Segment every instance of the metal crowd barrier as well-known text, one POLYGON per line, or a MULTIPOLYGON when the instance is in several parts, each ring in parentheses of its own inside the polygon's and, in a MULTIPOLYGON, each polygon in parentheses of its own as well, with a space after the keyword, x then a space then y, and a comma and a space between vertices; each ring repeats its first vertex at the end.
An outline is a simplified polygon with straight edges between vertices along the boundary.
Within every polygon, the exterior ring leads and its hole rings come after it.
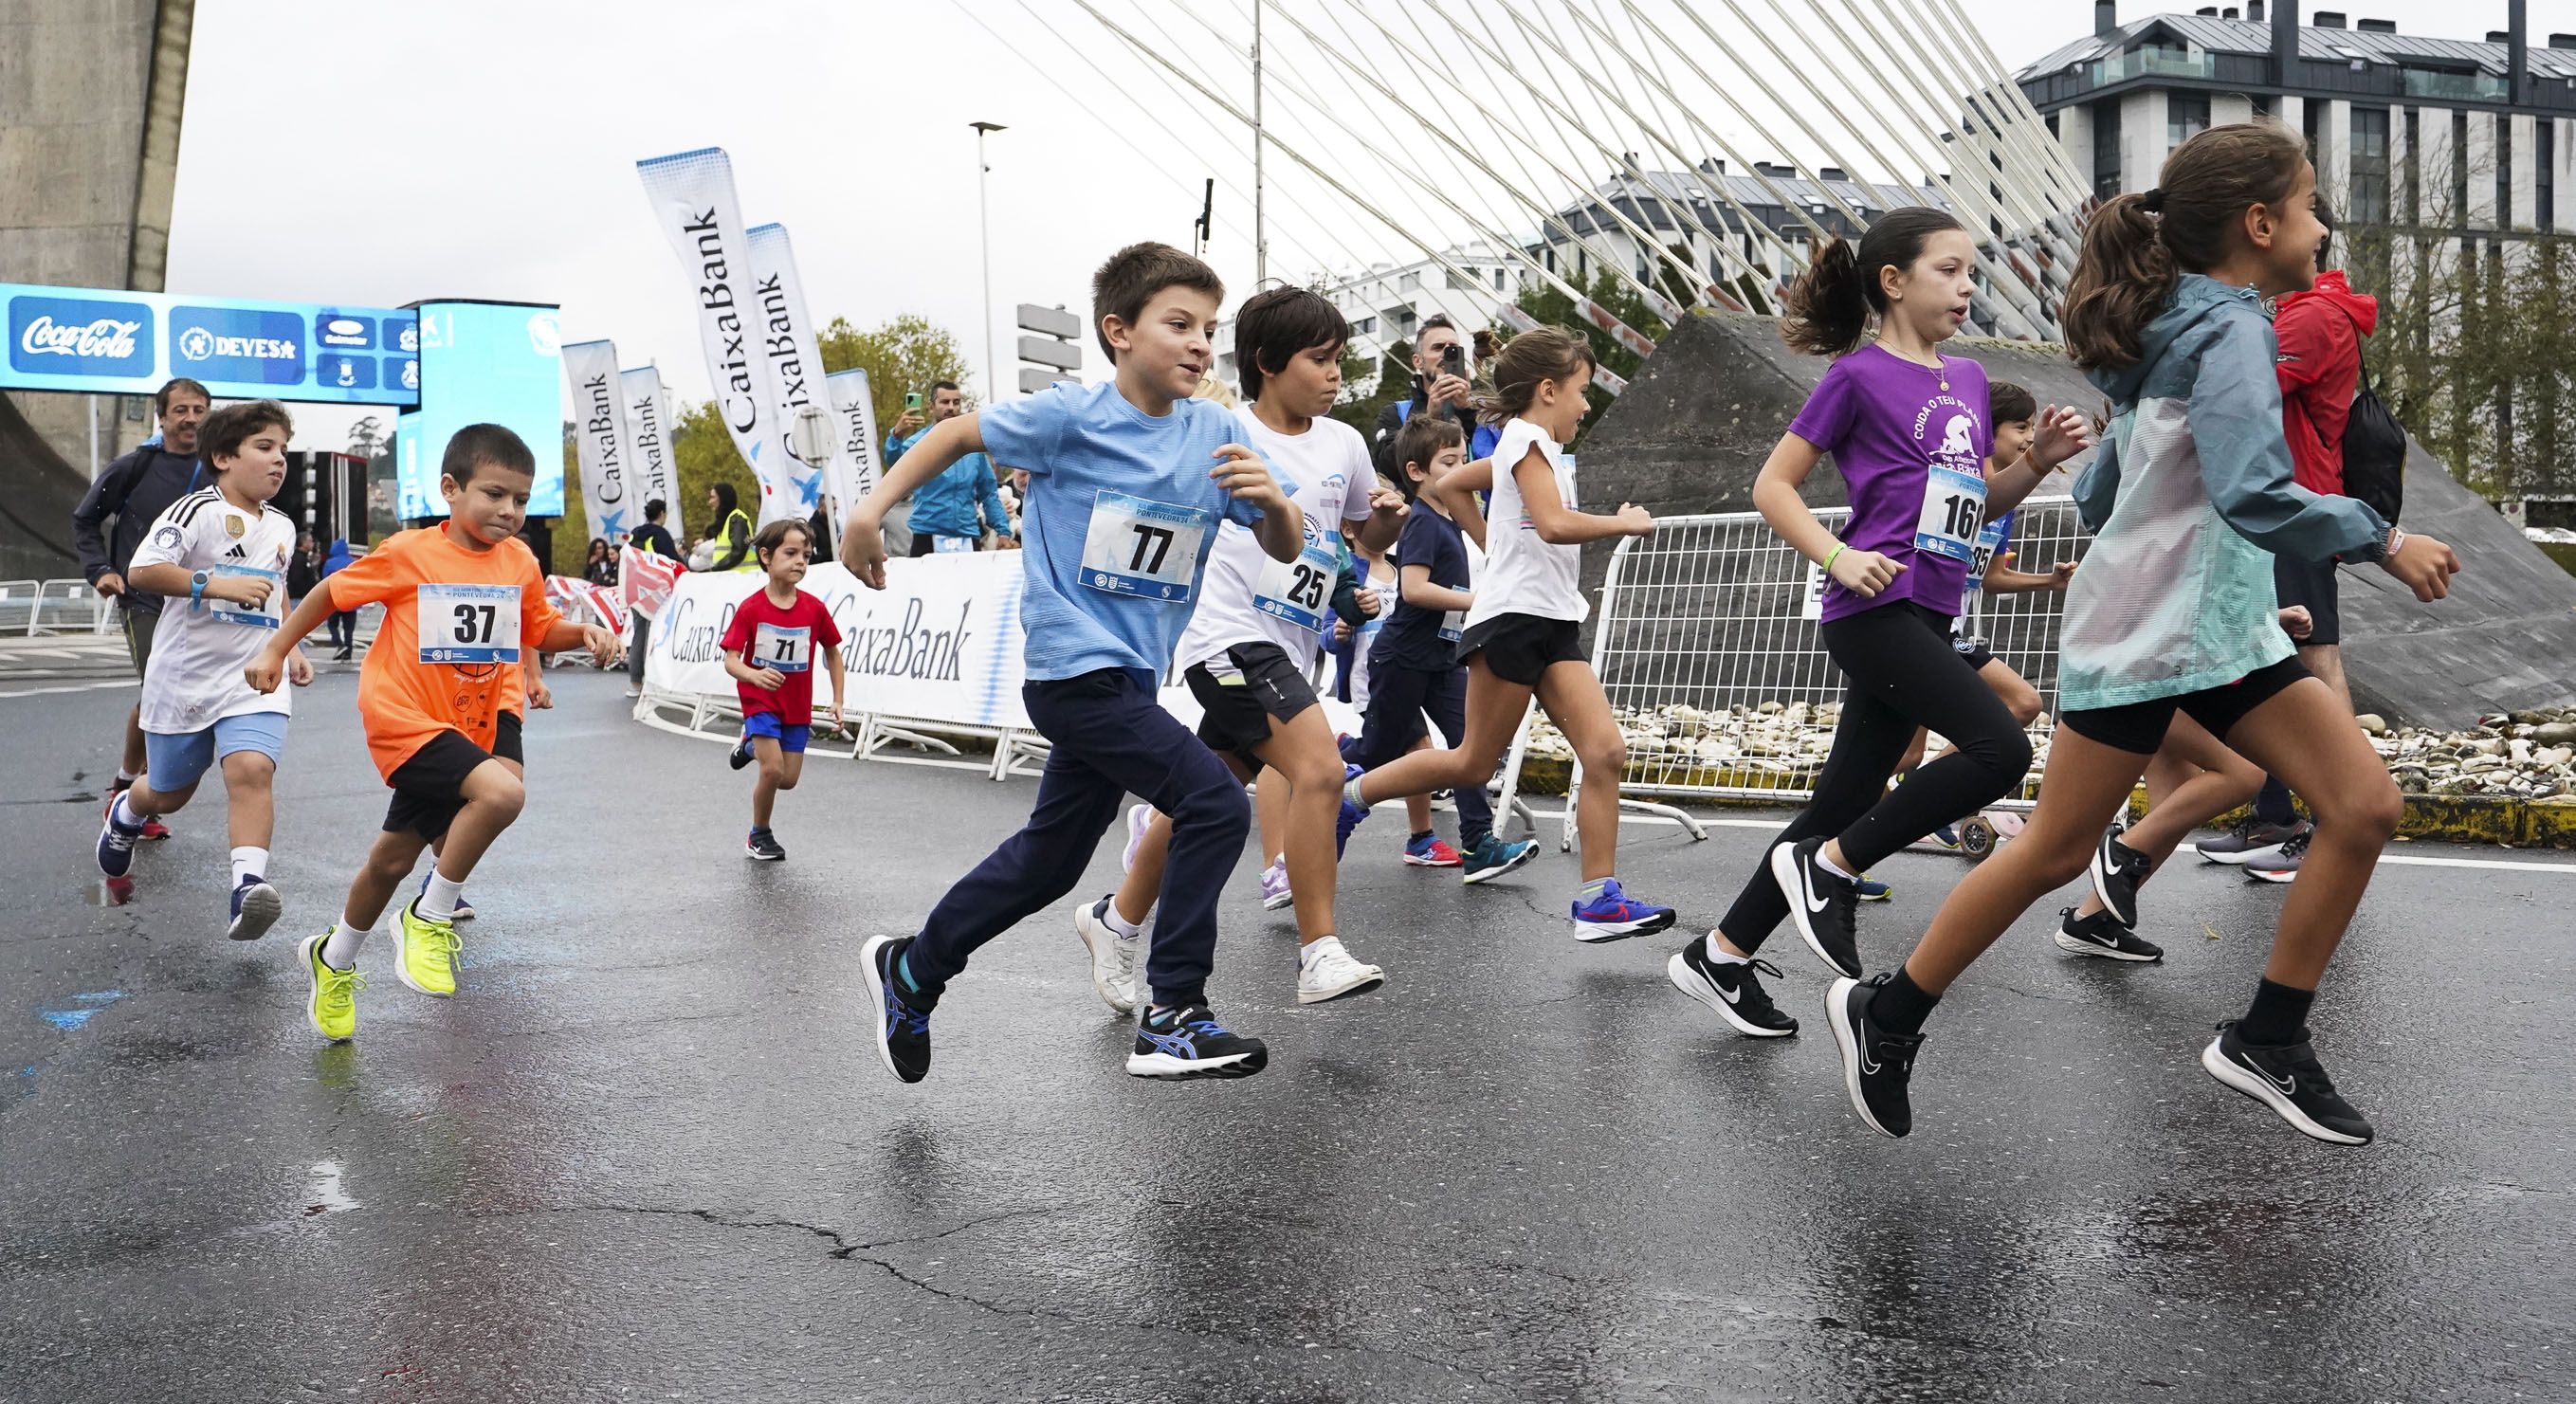
POLYGON ((12 587, 36 585, 27 611, 26 636, 75 633, 106 634, 116 631, 115 608, 112 597, 105 596, 80 578, 6 583, 12 587))

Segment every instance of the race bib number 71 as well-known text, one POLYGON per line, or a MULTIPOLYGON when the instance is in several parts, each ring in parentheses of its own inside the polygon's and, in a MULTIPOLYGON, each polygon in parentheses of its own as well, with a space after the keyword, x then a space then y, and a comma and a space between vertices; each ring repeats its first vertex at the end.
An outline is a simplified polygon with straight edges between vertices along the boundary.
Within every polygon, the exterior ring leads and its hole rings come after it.
POLYGON ((424 583, 415 588, 420 661, 425 664, 472 664, 519 663, 521 591, 515 586, 424 583))

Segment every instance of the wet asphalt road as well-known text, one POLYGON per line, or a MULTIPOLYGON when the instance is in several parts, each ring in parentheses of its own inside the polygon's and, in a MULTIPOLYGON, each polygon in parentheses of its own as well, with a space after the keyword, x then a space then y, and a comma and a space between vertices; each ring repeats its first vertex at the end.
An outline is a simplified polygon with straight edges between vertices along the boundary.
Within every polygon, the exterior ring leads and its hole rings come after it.
MULTIPOLYGON (((1476 890, 1396 862, 1401 820, 1384 811, 1356 837, 1342 886, 1351 945, 1393 977, 1378 995, 1296 1007, 1288 914, 1259 911, 1248 863, 1230 889, 1216 1007, 1273 1046, 1273 1067, 1250 1082, 1169 1087, 1122 1076, 1123 1029, 1095 999, 1063 904, 992 946, 938 1014, 932 1080, 901 1088, 874 1061, 853 962, 866 934, 905 927, 1023 813, 1033 787, 932 768, 819 762, 781 806, 782 868, 739 858, 746 787, 714 747, 626 722, 615 680, 573 672, 528 730, 532 805, 473 881, 462 998, 435 1003, 395 981, 389 941, 367 950, 359 1042, 326 1047, 305 1027, 291 941, 327 922, 384 803, 339 674, 306 693, 280 780, 284 926, 255 948, 223 942, 221 807, 210 794, 138 861, 138 900, 103 908, 88 853, 123 690, 0 699, 0 1179, 0 1400, 1184 1399, 2481 1400, 2576 1398, 2576 1045, 2576 878, 2568 857, 2400 846, 2402 856, 2559 863, 2558 869, 2383 866, 2315 1021, 2324 1058, 2382 1135, 2358 1152, 2313 1145, 2198 1071, 2195 1051, 2254 982, 2279 890, 2193 867, 2148 888, 2146 930, 2175 953, 2161 969, 2065 958, 2035 913, 1943 1004, 1917 1072, 1915 1137, 1884 1141, 1850 1115, 1819 1013, 1822 968, 1786 935, 1777 987, 1809 1031, 1775 1044, 1735 1038, 1664 982, 1673 936, 1584 948, 1564 928, 1574 860, 1551 852, 1513 883, 1476 890)), ((1637 827, 1621 867, 1631 886, 1705 925, 1756 858, 1761 830, 1637 827)), ((1925 922, 1962 860, 1909 854, 1883 868, 1897 900, 1864 910, 1864 951, 1882 964, 1925 922)))

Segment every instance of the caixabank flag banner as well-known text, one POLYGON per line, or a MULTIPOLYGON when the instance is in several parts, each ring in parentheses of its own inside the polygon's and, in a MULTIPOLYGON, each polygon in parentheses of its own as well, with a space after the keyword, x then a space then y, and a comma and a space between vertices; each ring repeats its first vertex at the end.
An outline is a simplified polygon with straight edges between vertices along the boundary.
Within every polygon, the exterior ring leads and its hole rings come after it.
POLYGON ((144 395, 175 376, 199 380, 218 400, 250 398, 411 406, 418 402, 422 371, 417 355, 417 318, 409 310, 275 302, 0 283, 0 302, 6 305, 7 354, 0 389, 144 395))
MULTIPOLYGON (((770 363, 771 383, 783 427, 809 404, 830 414, 817 328, 808 311, 790 237, 784 226, 771 222, 748 230, 761 331, 762 353, 770 363)), ((818 465, 796 465, 797 505, 809 517, 826 495, 835 499, 834 516, 844 515, 853 501, 847 494, 848 467, 836 433, 833 457, 818 465)))
POLYGON ((830 373, 826 378, 829 396, 841 423, 841 451, 835 458, 833 467, 847 476, 830 490, 840 498, 840 524, 845 524, 848 512, 874 488, 880 475, 880 446, 869 375, 863 367, 830 373))
POLYGON ((664 525, 676 542, 687 539, 683 522, 685 508, 679 492, 663 390, 657 366, 624 369, 619 378, 635 472, 633 523, 642 524, 644 506, 659 498, 667 504, 664 525))
POLYGON ((399 415, 397 427, 397 514, 406 521, 444 517, 448 511, 439 488, 442 455, 450 438, 465 425, 489 422, 509 427, 530 447, 535 463, 533 490, 526 514, 532 517, 558 517, 564 512, 560 313, 553 305, 463 301, 433 301, 415 304, 423 385, 417 409, 399 415))
POLYGON ((633 460, 615 348, 610 341, 600 340, 566 345, 562 350, 562 366, 570 397, 588 534, 593 538, 622 542, 628 530, 642 522, 641 499, 635 495, 633 460))

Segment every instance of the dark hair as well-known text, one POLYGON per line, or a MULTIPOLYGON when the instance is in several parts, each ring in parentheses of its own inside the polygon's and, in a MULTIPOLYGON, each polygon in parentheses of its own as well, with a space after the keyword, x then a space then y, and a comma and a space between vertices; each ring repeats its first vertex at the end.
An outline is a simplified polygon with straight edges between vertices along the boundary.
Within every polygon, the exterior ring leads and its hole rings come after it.
POLYGON ((790 532, 802 534, 806 539, 809 556, 817 539, 808 519, 784 518, 771 522, 760 529, 753 541, 754 557, 765 566, 771 554, 782 545, 790 532))
POLYGON ((1222 302, 1225 286, 1213 268, 1201 260, 1160 242, 1145 241, 1129 245, 1114 253, 1093 275, 1092 300, 1096 340, 1114 365, 1117 353, 1108 341, 1104 319, 1115 316, 1132 329, 1140 320, 1151 298, 1168 287, 1181 286, 1206 293, 1222 302))
POLYGON ((173 394, 184 391, 191 392, 211 403, 212 395, 202 383, 192 378, 176 377, 165 382, 154 394, 153 401, 156 417, 167 412, 169 399, 173 394))
POLYGON ((1882 268, 1910 269, 1934 234, 1965 229, 1957 219, 1943 210, 1916 206, 1891 210, 1872 223, 1856 247, 1839 235, 1818 246, 1807 269, 1787 291, 1781 329, 1786 344, 1802 354, 1843 355, 1860 346, 1873 316, 1884 316, 1888 306, 1879 276, 1882 268))
POLYGON ((645 503, 644 514, 647 523, 661 521, 667 513, 667 501, 661 498, 652 498, 645 503))
POLYGON ((1489 423, 1499 423, 1528 410, 1542 381, 1570 379, 1578 370, 1597 367, 1589 342, 1580 334, 1560 327, 1544 326, 1521 332, 1505 343, 1494 360, 1492 393, 1478 396, 1475 405, 1481 417, 1489 423))
POLYGON ((589 539, 588 548, 588 555, 596 557, 604 557, 607 553, 608 542, 606 538, 595 536, 589 539))
POLYGON ((1244 303, 1237 313, 1234 347, 1243 398, 1258 400, 1265 377, 1283 372, 1296 356, 1328 344, 1337 353, 1348 344, 1350 329, 1342 313, 1326 298, 1304 287, 1285 286, 1262 291, 1244 303))
POLYGON ((1989 429, 2005 424, 2036 421, 2038 405, 2032 392, 2012 382, 1992 381, 1989 385, 1989 429))
POLYGON ((942 379, 932 383, 931 390, 934 396, 939 390, 957 390, 962 395, 962 388, 955 380, 942 379))
POLYGON ((452 436, 443 453, 441 474, 462 486, 472 482, 480 468, 487 465, 508 472, 533 475, 535 468, 534 456, 524 440, 511 429, 497 424, 479 423, 466 426, 452 436))
POLYGON ((1416 499, 1419 486, 1406 467, 1413 465, 1428 466, 1443 448, 1464 446, 1467 441, 1464 431, 1450 416, 1426 413, 1409 416, 1396 435, 1390 457, 1397 470, 1396 489, 1409 501, 1416 499))
POLYGON ((2315 217, 2325 229, 2325 236, 2321 239, 2316 254, 2317 265, 2321 272, 2329 265, 2333 241, 2335 218, 2332 208, 2324 194, 2319 193, 2316 198, 2313 212, 2315 217))
POLYGON ((285 407, 275 400, 257 400, 231 404, 209 415, 200 428, 199 452, 210 465, 217 459, 237 456, 244 442, 264 428, 276 428, 291 439, 292 421, 285 407))
POLYGON ((711 485, 711 491, 717 499, 717 530, 722 531, 723 519, 738 509, 738 498, 736 490, 730 482, 720 481, 711 485))
POLYGON ((1435 329, 1457 330, 1454 322, 1445 314, 1435 314, 1422 320, 1415 329, 1415 340, 1418 347, 1421 336, 1435 329))
POLYGON ((2093 211, 2061 317, 2067 347, 2076 365, 2089 370, 2130 365, 2140 359, 2142 329, 2165 308, 2182 273, 2204 271, 2229 257, 2246 210, 2257 204, 2276 206, 2288 197, 2307 161, 2303 140, 2281 123, 2266 121, 2208 128, 2176 147, 2163 163, 2156 191, 2118 195, 2093 211))

